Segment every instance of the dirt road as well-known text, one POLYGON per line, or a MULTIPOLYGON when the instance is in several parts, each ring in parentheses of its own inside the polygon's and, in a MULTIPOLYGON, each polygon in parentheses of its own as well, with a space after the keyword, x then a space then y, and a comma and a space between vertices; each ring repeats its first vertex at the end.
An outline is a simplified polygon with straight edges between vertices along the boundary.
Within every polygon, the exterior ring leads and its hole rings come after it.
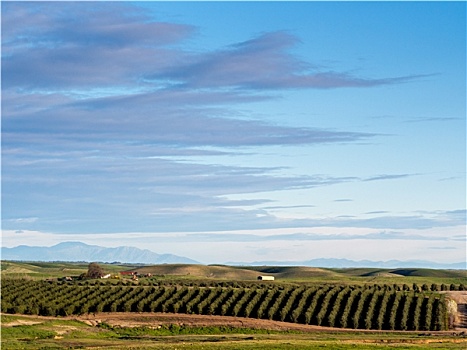
POLYGON ((294 330, 300 331, 337 330, 334 328, 313 326, 268 320, 247 318, 223 316, 195 315, 165 313, 101 313, 70 317, 92 325, 96 325, 103 322, 114 326, 129 327, 145 326, 154 327, 173 324, 191 326, 222 326, 243 328, 264 329, 277 330, 281 331, 294 330))
POLYGON ((457 303, 457 314, 454 322, 454 326, 456 330, 462 330, 467 332, 467 291, 450 291, 445 294, 457 303))
MULTIPOLYGON (((90 325, 95 326, 103 322, 113 326, 130 327, 134 327, 143 326, 156 328, 163 325, 171 325, 171 324, 202 327, 203 326, 222 326, 243 328, 264 329, 279 331, 321 332, 356 332, 369 333, 392 332, 400 332, 400 331, 349 329, 335 328, 292 323, 269 320, 237 317, 219 316, 178 314, 166 313, 99 313, 80 316, 71 316, 68 318, 80 320, 90 325)), ((446 334, 465 334, 464 329, 457 329, 450 331, 442 331, 438 332, 432 331, 403 331, 406 333, 446 334)))

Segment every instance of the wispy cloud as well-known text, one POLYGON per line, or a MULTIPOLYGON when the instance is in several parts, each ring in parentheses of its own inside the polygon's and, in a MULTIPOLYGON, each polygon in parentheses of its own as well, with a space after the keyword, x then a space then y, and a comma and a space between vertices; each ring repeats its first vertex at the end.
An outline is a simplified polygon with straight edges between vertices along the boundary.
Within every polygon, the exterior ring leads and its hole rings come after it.
POLYGON ((323 89, 349 87, 366 87, 402 83, 422 77, 422 75, 376 79, 358 77, 345 72, 323 71, 312 63, 301 61, 286 51, 299 42, 298 38, 284 31, 277 32, 267 33, 257 37, 211 53, 205 53, 187 57, 185 61, 167 70, 153 75, 153 79, 169 79, 174 81, 180 86, 201 88, 226 87, 248 89, 283 89, 312 88, 323 89))
POLYGON ((419 175, 417 174, 382 174, 374 176, 373 176, 366 178, 363 179, 363 181, 372 181, 389 180, 398 179, 419 175))
POLYGON ((256 120, 242 120, 234 118, 234 112, 223 108, 214 108, 213 104, 232 102, 238 102, 238 96, 227 93, 165 91, 160 93, 127 96, 123 98, 109 97, 76 102, 72 102, 56 94, 41 96, 36 94, 23 96, 11 92, 6 94, 4 99, 3 124, 6 142, 21 140, 17 133, 29 135, 27 142, 31 142, 39 135, 45 135, 51 144, 55 139, 61 142, 80 141, 94 141, 98 143, 104 138, 109 142, 135 142, 151 144, 183 146, 187 147, 208 146, 239 147, 244 146, 317 144, 354 142, 374 138, 377 134, 302 127, 288 127, 270 124, 256 120))
MULTIPOLYGON (((11 205, 3 209, 4 224, 12 229, 20 228, 47 229, 65 230, 62 224, 67 223, 70 231, 93 232, 101 226, 105 231, 128 230, 152 231, 155 227, 162 231, 187 231, 287 227, 345 227, 372 227, 376 228, 427 227, 440 224, 423 214, 410 217, 379 217, 365 220, 342 216, 328 219, 286 219, 274 216, 273 212, 287 207, 270 205, 254 209, 272 201, 260 193, 296 189, 308 189, 345 183, 366 181, 357 177, 337 177, 318 175, 288 176, 279 174, 281 167, 263 167, 231 166, 216 164, 199 164, 193 161, 172 159, 178 157, 219 155, 219 153, 195 148, 168 148, 162 145, 145 142, 128 142, 111 140, 101 143, 89 136, 87 140, 62 140, 60 149, 54 149, 48 144, 52 138, 46 134, 38 137, 33 135, 26 145, 13 137, 13 133, 5 138, 11 139, 11 147, 3 150, 3 173, 4 197, 11 205), (22 223, 8 221, 16 216, 17 206, 26 215, 38 217, 36 222, 22 223), (249 194, 258 193, 257 199, 245 200, 224 199, 227 195, 249 194), (47 210, 43 210, 43 203, 47 203, 47 210)), ((460 220, 461 211, 447 214, 460 220)), ((313 207, 309 205, 296 205, 288 208, 313 207)), ((450 218, 443 222, 449 225, 450 218)))
POLYGON ((465 119, 460 118, 456 117, 422 117, 418 118, 415 118, 404 121, 407 123, 415 123, 434 122, 445 122, 460 121, 464 121, 465 123, 465 119))
POLYGON ((285 209, 302 208, 313 208, 317 206, 313 205, 292 205, 290 206, 271 206, 263 207, 263 209, 270 210, 281 209, 285 209))
POLYGON ((2 28, 4 28, 2 35, 2 77, 4 86, 46 90, 50 89, 101 86, 120 84, 125 80, 125 85, 137 85, 144 72, 148 73, 162 67, 178 57, 180 50, 172 50, 166 46, 179 42, 194 33, 194 28, 188 25, 158 22, 154 21, 136 7, 124 3, 102 4, 96 3, 91 7, 84 3, 30 3, 26 5, 15 2, 2 4, 2 28))
POLYGON ((189 25, 156 21, 136 7, 124 3, 94 4, 92 8, 83 3, 58 3, 51 6, 46 3, 25 4, 7 3, 2 5, 4 15, 2 43, 3 55, 2 63, 3 73, 3 86, 42 91, 61 89, 67 90, 114 86, 151 91, 163 88, 227 88, 249 90, 306 89, 310 88, 325 89, 351 87, 368 87, 403 83, 427 76, 422 74, 394 77, 375 78, 361 77, 343 71, 325 70, 315 64, 301 60, 288 51, 301 41, 295 36, 285 31, 269 32, 216 50, 194 53, 184 50, 179 44, 196 33, 196 28, 189 25))
POLYGON ((438 236, 431 236, 408 234, 402 232, 388 231, 382 231, 364 234, 351 234, 347 233, 335 234, 305 233, 275 234, 271 235, 267 235, 235 233, 208 233, 204 234, 200 233, 187 234, 184 239, 189 240, 211 242, 223 241, 224 242, 255 242, 278 241, 335 241, 358 240, 417 240, 440 241, 450 240, 446 237, 438 236))
POLYGON ((430 247, 427 249, 436 250, 457 250, 458 248, 451 246, 446 246, 440 247, 436 246, 434 247, 430 247))
POLYGON ((27 217, 25 218, 16 218, 8 219, 8 221, 14 224, 30 224, 35 222, 39 219, 36 217, 27 217))

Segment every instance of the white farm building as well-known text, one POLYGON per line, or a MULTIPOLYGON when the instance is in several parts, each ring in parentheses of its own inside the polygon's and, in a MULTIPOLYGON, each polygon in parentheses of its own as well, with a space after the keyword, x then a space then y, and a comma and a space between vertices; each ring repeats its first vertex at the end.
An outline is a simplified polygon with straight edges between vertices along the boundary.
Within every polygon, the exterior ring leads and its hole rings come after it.
POLYGON ((275 277, 274 279, 274 276, 269 276, 261 275, 256 279, 264 281, 274 281, 275 277))

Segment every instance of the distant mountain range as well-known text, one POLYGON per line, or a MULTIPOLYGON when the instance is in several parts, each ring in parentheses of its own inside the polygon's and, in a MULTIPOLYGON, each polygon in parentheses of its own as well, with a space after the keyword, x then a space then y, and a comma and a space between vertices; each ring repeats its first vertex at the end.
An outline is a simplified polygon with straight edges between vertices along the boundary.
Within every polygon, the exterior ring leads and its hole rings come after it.
POLYGON ((420 268, 443 269, 467 269, 466 262, 452 263, 438 263, 430 261, 419 260, 405 261, 394 260, 386 261, 375 261, 365 260, 357 261, 345 259, 334 259, 330 258, 328 259, 315 259, 303 261, 268 261, 244 262, 229 262, 225 265, 246 266, 303 266, 329 268, 408 268, 420 268))
POLYGON ((144 250, 133 247, 124 246, 113 248, 107 248, 95 245, 89 245, 79 242, 65 242, 49 247, 28 246, 23 245, 12 248, 1 248, 1 259, 6 260, 29 261, 84 261, 133 263, 150 264, 178 263, 189 264, 198 264, 198 262, 188 258, 170 254, 158 254, 146 249, 144 250))
MULTIPOLYGON (((28 246, 24 245, 12 248, 1 248, 1 260, 30 261, 83 261, 110 262, 150 264, 201 264, 198 262, 188 258, 170 254, 158 254, 149 250, 125 246, 110 248, 94 245, 90 245, 80 242, 65 242, 49 247, 28 246)), ((245 262, 221 262, 226 265, 237 266, 302 266, 332 268, 361 268, 365 267, 374 268, 421 268, 444 269, 466 269, 466 262, 452 263, 451 264, 417 260, 409 261, 389 260, 391 261, 375 261, 365 260, 357 261, 345 259, 315 259, 303 261, 267 261, 245 262)))

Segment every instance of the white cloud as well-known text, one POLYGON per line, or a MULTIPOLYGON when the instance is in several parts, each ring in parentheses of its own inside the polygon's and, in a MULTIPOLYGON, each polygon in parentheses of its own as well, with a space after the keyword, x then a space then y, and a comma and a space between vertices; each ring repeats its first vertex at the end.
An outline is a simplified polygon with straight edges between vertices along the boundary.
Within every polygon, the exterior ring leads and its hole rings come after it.
POLYGON ((29 224, 34 223, 39 219, 36 217, 28 217, 24 218, 16 218, 5 220, 13 224, 29 224))

